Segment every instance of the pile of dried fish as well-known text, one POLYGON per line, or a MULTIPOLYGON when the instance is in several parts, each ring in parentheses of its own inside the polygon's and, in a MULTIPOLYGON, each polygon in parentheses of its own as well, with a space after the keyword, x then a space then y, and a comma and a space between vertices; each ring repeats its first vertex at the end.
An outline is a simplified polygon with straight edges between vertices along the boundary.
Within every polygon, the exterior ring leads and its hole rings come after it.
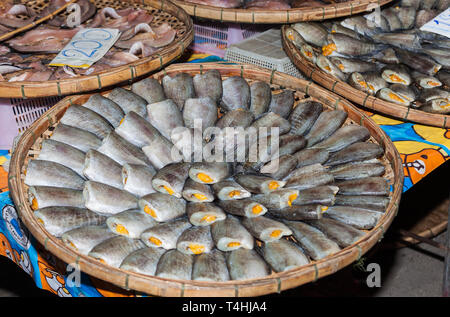
POLYGON ((284 10, 294 8, 319 7, 324 5, 333 3, 338 2, 345 2, 349 0, 331 1, 333 0, 183 0, 186 2, 197 4, 206 5, 214 7, 229 8, 240 8, 252 10, 284 10))
POLYGON ((450 0, 402 0, 399 5, 384 7, 378 16, 376 11, 369 14, 349 17, 337 22, 316 23, 312 22, 297 23, 288 28, 286 35, 299 50, 301 55, 323 71, 342 81, 346 82, 353 87, 387 101, 429 112, 446 114, 450 113, 450 38, 438 34, 420 30, 421 26, 449 7, 450 0))
MULTIPOLYGON (((131 8, 116 10, 110 6, 98 10, 90 0, 79 0, 75 2, 80 6, 81 16, 81 26, 69 29, 64 18, 58 15, 39 26, 7 41, 0 48, 0 81, 38 81, 57 80, 71 78, 80 75, 90 75, 111 68, 137 61, 141 57, 147 57, 173 42, 176 36, 176 31, 166 22, 154 26, 150 26, 154 18, 147 10, 131 8), (107 28, 118 29, 121 33, 120 37, 111 50, 100 60, 88 68, 53 67, 48 65, 55 55, 61 51, 77 32, 84 28, 107 28), (34 54, 30 58, 29 53, 34 54)), ((66 0, 51 0, 48 6, 37 15, 32 9, 21 4, 10 6, 0 13, 0 34, 10 31, 14 28, 29 24, 36 18, 41 18, 53 12, 65 4, 66 0), (24 14, 29 15, 28 19, 23 19, 24 14)))
MULTIPOLYGON (((131 90, 116 88, 104 96, 95 93, 82 105, 70 105, 49 139, 44 140, 38 158, 30 161, 26 170, 25 184, 29 186, 29 201, 36 217, 47 231, 74 249, 112 266, 149 275, 177 279, 212 281, 240 280, 260 277, 298 267, 323 258, 355 243, 376 225, 388 205, 390 189, 384 176, 385 167, 380 159, 384 152, 382 147, 370 141, 370 133, 364 126, 344 124, 348 114, 341 110, 328 110, 320 103, 309 99, 295 100, 294 92, 288 89, 274 91, 266 82, 256 81, 250 83, 238 76, 223 79, 218 70, 210 70, 193 77, 183 72, 163 77, 161 83, 151 77, 132 84, 131 90), (180 159, 174 158, 173 151, 181 148, 176 130, 195 131, 198 118, 202 120, 204 132, 211 127, 216 133, 200 141, 205 148, 223 137, 217 130, 232 127, 246 131, 255 128, 279 129, 279 151, 251 160, 247 155, 243 161, 236 159, 231 162, 196 160, 196 151, 189 152, 180 159), (279 166, 270 165, 278 159, 279 166)), ((225 136, 224 150, 228 153, 235 149, 225 136)), ((262 149, 266 134, 259 134, 256 144, 262 149)), ((267 139, 273 143, 277 134, 270 134, 267 139)))

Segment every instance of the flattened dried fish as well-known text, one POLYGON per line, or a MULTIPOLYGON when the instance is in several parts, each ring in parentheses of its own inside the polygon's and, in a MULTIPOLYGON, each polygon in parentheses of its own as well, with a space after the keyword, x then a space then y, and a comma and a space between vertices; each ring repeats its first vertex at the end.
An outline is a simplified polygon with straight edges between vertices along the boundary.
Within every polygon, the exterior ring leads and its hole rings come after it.
POLYGON ((266 112, 269 108, 271 102, 272 94, 270 87, 266 82, 256 81, 250 85, 250 93, 251 97, 250 102, 250 110, 253 114, 256 117, 266 112))
POLYGON ((125 114, 121 107, 116 103, 110 99, 103 96, 97 93, 98 94, 93 94, 83 106, 95 112, 103 117, 115 128, 119 125, 120 122, 123 118, 125 114))
POLYGON ((120 266, 121 269, 143 274, 148 275, 155 275, 156 271, 157 265, 161 257, 166 251, 165 249, 159 248, 148 247, 146 248, 139 249, 129 254, 122 262, 120 266))
POLYGON ((66 125, 60 123, 55 129, 51 137, 52 140, 58 141, 72 146, 84 152, 94 149, 98 148, 101 144, 101 139, 94 134, 90 132, 74 127, 66 125))
POLYGON ((331 166, 353 162, 368 160, 380 157, 384 153, 384 149, 379 145, 374 143, 366 142, 357 142, 339 151, 332 154, 329 159, 324 165, 331 166))
POLYGON ((220 72, 215 69, 211 69, 213 70, 209 70, 202 74, 196 74, 193 78, 193 82, 196 94, 198 98, 205 97, 210 97, 218 104, 222 97, 222 80, 220 72))
POLYGON ((200 183, 188 178, 185 183, 183 189, 182 194, 183 198, 188 201, 195 202, 212 202, 214 199, 213 191, 209 185, 200 183))
POLYGON ((166 97, 173 100, 173 101, 177 106, 180 111, 183 109, 185 101, 190 98, 195 98, 195 90, 194 86, 193 79, 189 74, 181 72, 182 73, 178 73, 172 77, 168 75, 164 76, 162 80, 162 84, 166 97))
POLYGON ((331 152, 335 152, 340 150, 356 142, 365 141, 371 136, 368 129, 363 126, 355 125, 347 125, 340 128, 328 138, 312 146, 314 148, 324 148, 331 152))
POLYGON ((377 224, 383 213, 376 211, 357 207, 339 206, 330 206, 324 216, 344 223, 345 224, 352 226, 358 229, 371 229, 377 224))
POLYGON ((102 144, 97 150, 99 152, 109 157, 121 165, 128 163, 132 164, 147 165, 151 165, 147 157, 142 150, 126 140, 122 137, 113 131, 109 134, 103 139, 102 144))
POLYGON ((230 200, 246 198, 250 197, 251 193, 235 181, 231 179, 226 179, 212 185, 214 191, 216 196, 221 200, 230 200))
MULTIPOLYGON (((249 249, 253 249, 254 244, 254 240, 252 236, 239 221, 236 217, 228 216, 225 220, 216 222, 211 225, 211 234, 215 244, 218 249, 222 251, 230 251, 235 250, 241 248, 249 249)), ((230 202, 235 202, 233 201, 227 201, 230 202)))
POLYGON ((156 221, 161 222, 170 220, 176 218, 185 214, 186 203, 183 199, 177 198, 174 196, 157 192, 146 195, 139 200, 139 206, 141 210, 142 210, 154 218, 156 221))
POLYGON ((269 242, 277 240, 284 236, 288 236, 292 234, 292 232, 287 226, 280 222, 264 216, 259 216, 261 217, 243 218, 242 223, 251 234, 256 238, 264 242, 269 242))
POLYGON ((267 212, 267 208, 256 201, 252 199, 248 198, 232 200, 220 200, 216 203, 221 207, 228 213, 238 216, 253 217, 257 217, 262 215, 267 212))
POLYGON ((143 98, 150 104, 162 101, 166 99, 163 88, 159 82, 155 79, 149 77, 134 83, 131 86, 131 91, 136 94, 143 98))
MULTIPOLYGON (((165 99, 167 100, 147 105, 148 119, 151 124, 165 137, 170 140, 171 136, 172 130, 178 127, 184 127, 183 115, 175 103, 170 99, 165 99)), ((184 100, 183 105, 184 107, 184 100)))
POLYGON ((29 186, 50 186, 68 188, 79 190, 83 189, 85 179, 79 175, 73 170, 58 163, 42 160, 35 160, 37 159, 29 161, 26 171, 25 184, 29 186))
POLYGON ((309 220, 305 222, 323 232, 326 236, 337 243, 340 247, 344 248, 348 246, 352 245, 365 235, 364 232, 354 228, 341 222, 328 218, 323 218, 319 220, 309 220))
POLYGON ((106 137, 109 133, 113 131, 113 127, 106 119, 95 112, 85 107, 80 106, 76 105, 71 105, 66 111, 60 121, 60 123, 71 126, 79 128, 85 130, 94 134, 98 137, 102 139, 106 137))
POLYGON ((389 185, 384 177, 368 177, 367 178, 363 178, 345 181, 338 182, 337 185, 339 188, 339 195, 364 195, 389 196, 389 185))
POLYGON ((194 262, 192 274, 192 279, 195 280, 201 281, 216 282, 227 281, 230 279, 225 256, 223 252, 217 249, 213 249, 210 253, 203 253, 195 257, 194 262))
POLYGON ((270 209, 269 214, 277 218, 288 220, 296 220, 296 221, 300 220, 321 219, 324 212, 325 212, 328 207, 316 204, 309 205, 292 205, 292 206, 280 209, 270 209))
POLYGON ((257 202, 269 209, 280 209, 285 208, 292 205, 292 203, 298 196, 298 190, 290 188, 281 188, 283 189, 276 190, 266 194, 253 195, 251 198, 252 200, 257 202))
POLYGON ((189 177, 194 181, 206 184, 213 184, 225 179, 229 176, 230 172, 230 168, 227 162, 196 162, 191 165, 189 172, 189 177))
POLYGON ((325 111, 321 113, 310 130, 306 136, 308 143, 307 147, 310 147, 322 141, 327 138, 342 126, 348 115, 345 111, 341 110, 333 110, 329 111, 325 111))
POLYGON ((84 208, 84 205, 82 191, 68 188, 55 187, 49 186, 30 186, 28 190, 28 198, 32 209, 35 210, 42 208, 56 206, 60 206, 62 207, 67 206, 80 208, 84 208))
POLYGON ((86 154, 83 171, 83 175, 87 177, 87 179, 112 186, 123 190, 122 175, 122 166, 112 159, 105 155, 95 150, 91 149, 86 154))
POLYGON ((144 118, 147 114, 147 110, 146 107, 148 103, 145 99, 129 90, 125 89, 121 87, 117 87, 112 90, 106 97, 111 100, 118 104, 123 110, 125 114, 130 113, 128 112, 133 111, 144 118))
POLYGON ((127 210, 114 215, 109 217, 106 221, 106 223, 110 230, 115 233, 121 235, 131 238, 136 239, 140 238, 141 234, 147 229, 152 227, 156 225, 157 223, 153 218, 138 209, 133 210, 127 210))
POLYGON ((186 212, 189 220, 193 225, 198 226, 207 226, 217 221, 225 220, 226 216, 225 212, 221 208, 216 205, 212 203, 204 202, 206 203, 200 202, 191 202, 187 204, 186 212))
POLYGON ((347 206, 356 207, 374 210, 382 212, 386 210, 390 200, 388 197, 382 196, 378 196, 366 195, 362 196, 356 195, 336 195, 335 206, 347 206))
POLYGON ((270 274, 270 269, 266 262, 258 255, 256 251, 240 248, 232 251, 228 254, 227 261, 229 269, 230 276, 232 280, 244 280, 248 279, 261 278, 265 276, 270 274))
POLYGON ((196 255, 210 252, 214 246, 210 230, 210 226, 194 226, 185 230, 179 237, 177 241, 177 250, 183 253, 196 255))
POLYGON ((88 225, 81 227, 67 231, 60 236, 64 244, 78 252, 86 256, 92 249, 94 247, 102 242, 115 236, 117 236, 105 225, 88 225))
POLYGON ((192 226, 188 220, 185 217, 166 222, 160 223, 148 229, 141 234, 141 239, 147 246, 152 247, 159 247, 167 250, 171 249, 175 249, 178 238, 184 231, 192 226))
POLYGON ((190 280, 192 275, 192 270, 194 258, 192 255, 188 255, 181 252, 177 250, 170 250, 162 255, 158 264, 155 275, 164 278, 173 279, 190 280))
POLYGON ((250 99, 250 87, 245 79, 239 76, 232 76, 222 81, 222 88, 223 92, 222 99, 222 105, 224 109, 228 111, 237 109, 241 108, 247 110, 249 109, 250 99))
POLYGON ((44 139, 41 144, 41 149, 39 155, 39 160, 51 161, 62 165, 71 169, 81 176, 83 176, 83 169, 85 158, 85 153, 67 144, 57 141, 50 139, 44 139))
POLYGON ((308 264, 309 262, 308 258, 304 254, 299 246, 292 242, 284 239, 280 239, 275 241, 267 242, 262 246, 261 251, 263 257, 268 264, 277 272, 282 272, 302 266, 308 264))
POLYGON ((319 204, 328 206, 333 205, 335 201, 335 197, 339 190, 339 187, 326 185, 324 186, 319 186, 299 191, 298 197, 291 203, 294 205, 300 205, 319 204))

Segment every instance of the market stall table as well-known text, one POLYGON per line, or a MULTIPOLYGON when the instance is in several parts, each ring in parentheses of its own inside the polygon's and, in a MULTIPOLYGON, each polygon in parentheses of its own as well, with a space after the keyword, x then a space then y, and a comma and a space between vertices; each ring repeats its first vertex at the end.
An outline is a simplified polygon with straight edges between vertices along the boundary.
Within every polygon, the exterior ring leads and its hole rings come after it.
MULTIPOLYGON (((74 285, 74 267, 76 263, 69 266, 48 252, 45 245, 41 245, 30 235, 25 227, 21 224, 15 207, 10 197, 8 187, 8 175, 6 166, 10 157, 9 151, 0 151, 0 207, 2 211, 0 221, 0 254, 13 261, 32 277, 37 287, 51 292, 60 296, 139 296, 144 294, 124 290, 118 287, 81 273, 81 286, 74 285)), ((405 175, 403 191, 407 191, 430 173, 448 160, 450 156, 450 129, 435 128, 418 124, 406 123, 376 114, 366 112, 386 133, 391 139, 401 155, 405 175)), ((209 56, 193 54, 187 57, 187 61, 194 62, 216 61, 221 59, 214 56, 209 56)))

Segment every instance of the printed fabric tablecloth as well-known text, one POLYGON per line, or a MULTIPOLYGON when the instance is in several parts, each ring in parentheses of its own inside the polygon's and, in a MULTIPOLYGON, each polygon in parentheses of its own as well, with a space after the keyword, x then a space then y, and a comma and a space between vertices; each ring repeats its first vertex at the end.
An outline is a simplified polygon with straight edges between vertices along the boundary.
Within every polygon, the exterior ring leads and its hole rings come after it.
MULTIPOLYGON (((0 151, 0 206, 1 210, 0 225, 0 255, 7 257, 21 267, 25 273, 30 275, 37 287, 51 292, 59 296, 76 297, 87 296, 91 297, 112 296, 145 296, 145 294, 125 290, 83 273, 79 285, 73 285, 70 275, 72 268, 68 269, 67 265, 50 253, 30 235, 19 219, 13 203, 9 195, 7 180, 7 173, 2 166, 10 157, 10 153, 6 151, 0 151)), ((406 191, 450 158, 450 129, 437 128, 394 120, 377 114, 367 113, 389 136, 398 150, 402 159, 405 177, 403 191, 406 191)), ((187 58, 189 62, 200 62, 221 61, 218 57, 199 54, 194 54, 187 58)))

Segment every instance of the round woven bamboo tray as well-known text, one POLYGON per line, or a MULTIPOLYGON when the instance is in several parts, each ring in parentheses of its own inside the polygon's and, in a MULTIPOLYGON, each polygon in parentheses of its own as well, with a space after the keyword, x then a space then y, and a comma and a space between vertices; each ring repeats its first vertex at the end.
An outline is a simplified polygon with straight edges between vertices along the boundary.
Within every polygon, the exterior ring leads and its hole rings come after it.
POLYGON ((345 82, 338 79, 328 74, 311 62, 302 57, 299 51, 291 41, 285 36, 285 31, 288 26, 282 26, 282 43, 285 51, 295 66, 308 78, 337 94, 371 111, 375 111, 401 120, 419 123, 426 125, 444 128, 450 128, 450 115, 431 113, 386 101, 354 88, 345 82))
MULTIPOLYGON (((193 40, 194 36, 192 19, 184 10, 168 1, 142 0, 122 0, 118 1, 100 0, 90 0, 96 4, 97 9, 109 6, 118 9, 130 7, 138 8, 147 10, 154 18, 150 25, 157 26, 167 21, 177 32, 176 36, 173 42, 150 56, 122 66, 112 68, 89 75, 77 76, 69 79, 53 80, 42 82, 29 81, 9 82, 5 81, 0 83, 0 97, 23 98, 55 96, 61 96, 101 89, 148 74, 153 71, 160 69, 172 61, 180 57, 193 40)), ((46 0, 33 0, 26 4, 39 13, 45 6, 46 0)), ((43 58, 51 59, 56 54, 46 54, 43 58)))
POLYGON ((241 76, 250 82, 256 80, 264 81, 271 84, 273 89, 288 88, 295 91, 296 100, 308 98, 322 102, 329 109, 342 109, 348 113, 348 118, 345 124, 357 124, 365 126, 371 133, 370 141, 380 144, 386 151, 381 159, 386 169, 385 177, 392 187, 389 205, 378 224, 356 243, 320 261, 314 261, 304 266, 281 273, 273 273, 265 278, 211 283, 187 280, 174 280, 144 275, 118 269, 102 263, 90 257, 82 255, 67 247, 58 239, 47 232, 34 216, 27 199, 27 187, 24 183, 24 172, 30 159, 34 158, 38 155, 41 142, 48 137, 63 115, 66 109, 72 104, 81 104, 88 99, 89 95, 68 96, 49 110, 27 130, 23 134, 11 159, 9 179, 9 187, 20 217, 33 236, 50 252, 67 263, 78 263, 83 272, 126 289, 130 289, 158 296, 184 297, 201 296, 227 297, 232 296, 258 296, 278 292, 317 280, 333 273, 357 260, 381 239, 396 215, 403 185, 403 171, 400 156, 387 135, 368 117, 348 102, 315 84, 286 74, 249 65, 235 65, 211 63, 203 64, 180 64, 172 65, 152 76, 160 80, 166 74, 173 75, 179 72, 185 72, 194 75, 210 69, 218 69, 224 78, 231 76, 241 76))
POLYGON ((366 0, 352 1, 330 4, 325 4, 320 7, 315 7, 295 8, 287 10, 261 10, 239 9, 229 9, 191 3, 180 0, 173 0, 173 2, 183 8, 190 16, 223 22, 227 22, 261 24, 283 24, 304 21, 318 21, 351 15, 367 11, 371 11, 377 6, 381 6, 393 0, 366 0))

